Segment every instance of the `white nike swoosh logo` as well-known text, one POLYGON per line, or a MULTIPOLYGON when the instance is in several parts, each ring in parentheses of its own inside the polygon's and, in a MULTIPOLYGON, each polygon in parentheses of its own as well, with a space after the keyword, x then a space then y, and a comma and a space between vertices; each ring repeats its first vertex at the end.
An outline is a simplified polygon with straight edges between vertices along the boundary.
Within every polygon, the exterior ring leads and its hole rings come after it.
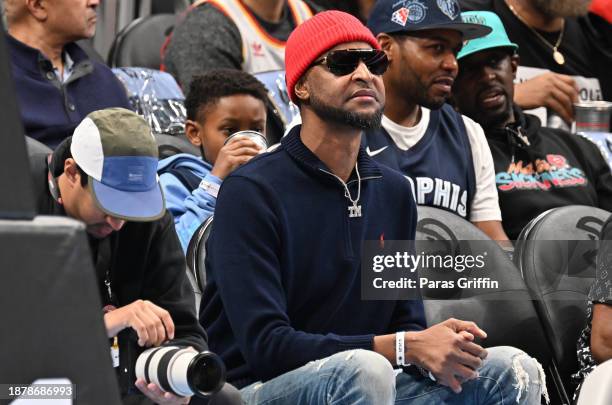
POLYGON ((370 157, 373 157, 379 154, 385 150, 388 146, 383 147, 374 151, 370 151, 369 146, 365 148, 367 153, 370 157))

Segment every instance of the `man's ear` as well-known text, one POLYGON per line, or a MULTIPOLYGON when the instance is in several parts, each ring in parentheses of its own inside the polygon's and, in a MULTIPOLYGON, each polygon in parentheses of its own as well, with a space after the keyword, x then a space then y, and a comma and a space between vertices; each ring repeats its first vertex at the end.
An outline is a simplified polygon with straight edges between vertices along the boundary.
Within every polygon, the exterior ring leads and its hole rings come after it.
POLYGON ((513 54, 511 57, 511 66, 514 80, 515 78, 516 80, 516 74, 520 59, 518 55, 519 54, 513 54))
POLYGON ((64 162, 64 170, 63 174, 68 182, 71 186, 77 183, 80 184, 80 174, 76 162, 73 158, 67 158, 64 162))
POLYGON ((51 6, 47 0, 25 0, 25 4, 30 14, 37 20, 43 22, 47 20, 48 16, 48 7, 51 6))
POLYGON ((185 133, 189 141, 195 146, 201 146, 202 144, 200 136, 200 131, 201 127, 199 123, 188 119, 185 123, 185 133))
POLYGON ((295 94, 297 97, 301 102, 309 100, 310 96, 306 78, 307 73, 301 77, 296 84, 295 83, 294 90, 295 94))
POLYGON ((395 43, 395 42, 392 37, 385 33, 379 33, 376 38, 383 51, 385 51, 386 55, 390 63, 392 60, 392 54, 391 50, 395 43))

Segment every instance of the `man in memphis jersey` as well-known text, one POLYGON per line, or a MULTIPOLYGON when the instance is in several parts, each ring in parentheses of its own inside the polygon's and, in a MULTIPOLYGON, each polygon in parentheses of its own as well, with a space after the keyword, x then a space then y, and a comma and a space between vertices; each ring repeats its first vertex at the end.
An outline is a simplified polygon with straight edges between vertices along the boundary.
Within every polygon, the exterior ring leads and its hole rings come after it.
POLYGON ((427 0, 379 0, 375 5, 368 23, 391 62, 384 77, 387 101, 381 129, 367 131, 364 138, 369 156, 402 172, 411 183, 417 203, 447 210, 469 220, 494 240, 508 240, 502 228, 491 153, 481 127, 470 119, 455 112, 446 102, 458 70, 456 55, 461 48, 463 41, 483 36, 490 32, 490 28, 477 24, 462 23, 459 6, 456 0, 441 1, 427 0))

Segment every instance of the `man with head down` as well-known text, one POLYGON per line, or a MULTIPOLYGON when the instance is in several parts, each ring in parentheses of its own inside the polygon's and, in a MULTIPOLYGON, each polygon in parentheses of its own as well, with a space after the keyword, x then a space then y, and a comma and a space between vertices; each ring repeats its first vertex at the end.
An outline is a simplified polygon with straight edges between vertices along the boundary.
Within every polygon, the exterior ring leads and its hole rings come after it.
MULTIPOLYGON (((108 337, 114 341, 112 351, 122 394, 129 403, 186 404, 191 398, 179 398, 141 380, 134 382, 132 372, 137 355, 146 347, 163 345, 170 341, 174 345, 188 347, 201 351, 207 348, 205 332, 197 322, 194 294, 186 277, 184 256, 170 215, 166 210, 163 196, 156 174, 158 156, 156 143, 149 127, 142 117, 126 109, 115 108, 92 112, 76 128, 73 135, 62 142, 51 155, 33 157, 32 163, 39 214, 67 216, 81 221, 85 224, 96 272, 97 282, 103 307, 102 311, 108 337)), ((227 387, 220 396, 227 396, 227 387)))
POLYGON ((435 403, 539 404, 541 388, 537 362, 519 350, 511 347, 484 349, 472 340, 487 336, 475 323, 453 319, 426 328, 422 301, 362 301, 360 272, 362 247, 365 240, 410 240, 415 238, 416 209, 410 186, 401 174, 374 162, 360 145, 362 131, 379 125, 385 98, 382 77, 388 63, 374 36, 356 18, 340 11, 327 11, 305 22, 292 33, 286 47, 286 79, 290 97, 300 108, 303 124, 290 130, 276 150, 258 156, 228 176, 220 189, 212 231, 207 246, 207 284, 199 317, 209 333, 211 349, 221 354, 228 369, 228 380, 240 388, 243 400, 248 404, 427 404, 435 403), (526 383, 516 390, 512 362, 526 383), (393 367, 405 367, 396 379, 393 367))

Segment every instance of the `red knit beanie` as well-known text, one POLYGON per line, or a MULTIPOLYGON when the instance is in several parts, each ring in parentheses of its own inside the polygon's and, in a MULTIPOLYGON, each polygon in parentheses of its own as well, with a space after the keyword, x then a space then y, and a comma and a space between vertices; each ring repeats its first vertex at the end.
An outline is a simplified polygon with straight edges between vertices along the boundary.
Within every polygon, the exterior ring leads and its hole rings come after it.
POLYGON ((369 29, 362 24, 356 17, 340 11, 332 10, 317 14, 297 27, 291 34, 287 41, 285 49, 285 63, 287 90, 291 100, 295 101, 297 97, 294 92, 294 87, 300 78, 311 65, 316 60, 326 51, 340 44, 350 42, 366 42, 376 49, 380 49, 378 42, 369 29))

